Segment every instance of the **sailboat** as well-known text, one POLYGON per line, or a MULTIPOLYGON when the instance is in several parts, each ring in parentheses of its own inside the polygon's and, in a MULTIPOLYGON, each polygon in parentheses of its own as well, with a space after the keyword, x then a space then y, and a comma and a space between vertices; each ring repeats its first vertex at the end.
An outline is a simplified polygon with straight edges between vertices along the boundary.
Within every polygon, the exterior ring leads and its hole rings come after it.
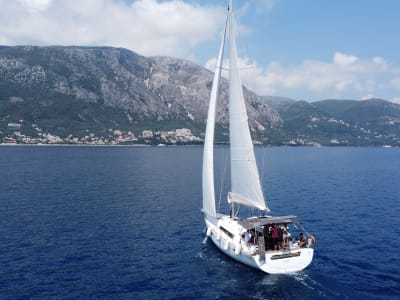
POLYGON ((206 225, 206 235, 223 253, 244 264, 270 274, 291 273, 303 270, 310 264, 313 258, 315 238, 306 231, 295 215, 277 216, 267 215, 270 211, 265 200, 255 157, 253 144, 251 138, 241 81, 238 68, 232 0, 229 0, 227 19, 215 69, 209 105, 204 146, 202 180, 203 202, 203 212, 206 225), (228 214, 217 212, 214 181, 214 137, 217 101, 226 39, 229 39, 229 117, 230 159, 231 185, 227 197, 230 209, 228 214), (242 219, 237 212, 242 206, 250 211, 255 210, 259 213, 242 219))

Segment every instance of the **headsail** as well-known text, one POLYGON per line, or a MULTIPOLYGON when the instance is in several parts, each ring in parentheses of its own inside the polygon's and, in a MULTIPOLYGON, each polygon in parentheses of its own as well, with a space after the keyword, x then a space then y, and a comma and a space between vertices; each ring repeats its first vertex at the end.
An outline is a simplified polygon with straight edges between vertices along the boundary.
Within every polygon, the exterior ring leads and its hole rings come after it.
POLYGON ((237 54, 233 18, 232 0, 229 0, 229 16, 228 20, 230 45, 229 91, 229 111, 231 162, 231 186, 232 192, 229 197, 230 201, 263 210, 270 211, 266 204, 261 186, 251 138, 244 98, 237 62, 237 54))
POLYGON ((203 160, 202 182, 203 198, 203 210, 206 215, 216 216, 215 199, 214 179, 213 152, 214 134, 215 124, 216 108, 222 64, 226 32, 226 25, 223 36, 220 48, 214 75, 212 88, 209 105, 205 138, 203 160))

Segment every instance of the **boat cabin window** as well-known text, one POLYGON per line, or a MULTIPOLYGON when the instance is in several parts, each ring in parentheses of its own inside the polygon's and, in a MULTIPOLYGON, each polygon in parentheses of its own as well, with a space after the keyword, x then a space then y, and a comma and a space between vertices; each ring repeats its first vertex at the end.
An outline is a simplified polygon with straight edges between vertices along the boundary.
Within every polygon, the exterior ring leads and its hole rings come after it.
POLYGON ((222 231, 226 234, 231 238, 235 237, 234 236, 233 234, 223 227, 222 226, 220 227, 221 231, 222 231))

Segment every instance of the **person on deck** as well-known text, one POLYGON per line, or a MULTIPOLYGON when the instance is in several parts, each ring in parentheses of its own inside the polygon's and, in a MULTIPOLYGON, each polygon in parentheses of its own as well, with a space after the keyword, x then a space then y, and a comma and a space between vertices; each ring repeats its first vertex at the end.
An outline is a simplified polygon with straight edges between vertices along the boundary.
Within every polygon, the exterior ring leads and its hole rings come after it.
POLYGON ((279 246, 280 234, 278 224, 274 224, 272 227, 271 232, 272 241, 274 249, 275 250, 279 250, 279 246))
POLYGON ((242 233, 242 238, 245 244, 249 243, 250 237, 250 235, 248 231, 244 232, 246 233, 242 233))
POLYGON ((289 231, 289 227, 283 227, 283 231, 282 235, 283 241, 283 247, 284 249, 288 249, 289 248, 289 244, 291 236, 290 232, 289 231))
POLYGON ((272 240, 271 231, 272 229, 271 224, 266 224, 264 227, 263 233, 264 237, 265 247, 266 250, 272 250, 274 249, 272 240))
POLYGON ((300 233, 299 236, 299 245, 301 248, 306 247, 306 239, 303 233, 300 233))

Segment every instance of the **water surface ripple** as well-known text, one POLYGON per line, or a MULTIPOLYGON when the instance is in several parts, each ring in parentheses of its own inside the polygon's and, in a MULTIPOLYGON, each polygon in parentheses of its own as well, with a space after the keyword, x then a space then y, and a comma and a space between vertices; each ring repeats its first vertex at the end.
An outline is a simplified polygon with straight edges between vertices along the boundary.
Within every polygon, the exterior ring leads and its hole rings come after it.
MULTIPOLYGON (((399 234, 400 192, 400 149, 366 148, 274 148, 256 147, 256 155, 260 162, 262 181, 269 204, 274 214, 294 214, 299 216, 308 230, 317 237, 315 258, 310 267, 302 272, 286 275, 267 275, 242 265, 224 256, 208 241, 204 242, 204 225, 201 213, 201 171, 202 147, 26 147, 9 146, 0 148, 0 299, 178 299, 396 299, 400 293, 399 260, 396 251, 400 246, 399 234)), ((228 151, 226 147, 218 147, 216 151, 216 176, 220 176, 228 151)), ((222 185, 217 184, 216 189, 218 195, 222 185)), ((222 190, 224 195, 227 188, 224 184, 222 190)))

